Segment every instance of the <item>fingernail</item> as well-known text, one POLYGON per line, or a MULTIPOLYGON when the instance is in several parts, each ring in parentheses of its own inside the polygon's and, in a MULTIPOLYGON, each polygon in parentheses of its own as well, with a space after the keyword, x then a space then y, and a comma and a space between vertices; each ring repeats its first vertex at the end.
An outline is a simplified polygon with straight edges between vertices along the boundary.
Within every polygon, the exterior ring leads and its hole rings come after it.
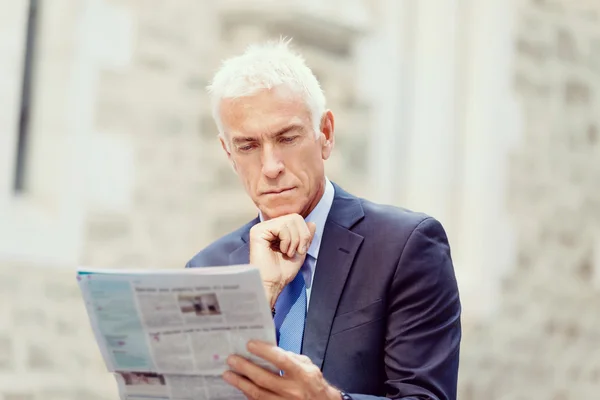
POLYGON ((256 345, 257 345, 255 341, 252 340, 247 343, 247 347, 249 351, 252 351, 256 349, 256 345))
POLYGON ((223 378, 226 382, 231 383, 232 381, 233 375, 231 371, 225 371, 222 375, 223 378))
POLYGON ((302 252, 304 255, 307 251, 307 247, 305 244, 302 248, 302 252))
POLYGON ((233 367, 237 364, 237 361, 234 356, 231 356, 227 358, 227 364, 233 367))

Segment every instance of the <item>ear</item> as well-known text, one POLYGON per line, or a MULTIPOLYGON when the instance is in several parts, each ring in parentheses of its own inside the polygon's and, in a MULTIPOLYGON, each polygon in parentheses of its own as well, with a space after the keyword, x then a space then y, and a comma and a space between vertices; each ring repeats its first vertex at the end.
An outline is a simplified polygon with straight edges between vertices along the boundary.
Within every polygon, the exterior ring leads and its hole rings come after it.
POLYGON ((235 162, 232 157, 227 140, 224 136, 220 134, 219 138, 221 145, 227 156, 229 161, 230 161, 235 172, 237 173, 237 168, 235 162))
POLYGON ((320 129, 321 133, 320 137, 322 142, 321 144, 322 148, 322 156, 323 160, 327 160, 330 156, 334 146, 335 142, 334 126, 335 124, 334 116, 331 110, 327 110, 323 115, 320 125, 320 129))

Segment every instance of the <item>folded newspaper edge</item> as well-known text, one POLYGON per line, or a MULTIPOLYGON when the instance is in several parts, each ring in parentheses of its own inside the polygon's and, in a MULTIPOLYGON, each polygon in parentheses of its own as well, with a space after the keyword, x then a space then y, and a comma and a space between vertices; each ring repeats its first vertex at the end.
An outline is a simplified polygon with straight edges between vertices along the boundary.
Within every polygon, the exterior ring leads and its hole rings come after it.
POLYGON ((275 328, 258 269, 250 264, 233 266, 172 270, 103 269, 79 267, 77 277, 91 326, 108 371, 115 374, 122 399, 178 399, 241 399, 246 398, 238 391, 224 382, 220 375, 229 368, 225 361, 230 354, 238 354, 278 374, 274 366, 248 352, 245 346, 249 340, 254 339, 276 344, 275 328))

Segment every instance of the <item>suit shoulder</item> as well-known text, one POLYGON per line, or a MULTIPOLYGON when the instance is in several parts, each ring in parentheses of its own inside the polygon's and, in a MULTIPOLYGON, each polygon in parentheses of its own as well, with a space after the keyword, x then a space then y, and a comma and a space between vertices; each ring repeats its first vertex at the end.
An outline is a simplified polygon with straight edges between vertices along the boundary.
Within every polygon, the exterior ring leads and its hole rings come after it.
POLYGON ((449 250, 449 240, 445 229, 437 219, 427 214, 410 210, 405 208, 380 204, 361 199, 363 205, 364 217, 357 228, 359 233, 372 245, 384 253, 395 254, 398 258, 407 250, 410 242, 412 251, 424 252, 430 246, 443 254, 449 250))
POLYGON ((186 268, 213 266, 224 266, 229 264, 229 254, 231 253, 243 245, 242 236, 249 230, 252 225, 252 221, 234 231, 229 233, 214 241, 200 251, 186 264, 186 268))
POLYGON ((415 229, 420 225, 424 223, 429 223, 442 226, 434 217, 424 213, 411 210, 406 208, 395 206, 377 203, 361 198, 361 203, 365 214, 364 223, 374 226, 387 231, 391 230, 395 231, 399 229, 411 231, 415 229))

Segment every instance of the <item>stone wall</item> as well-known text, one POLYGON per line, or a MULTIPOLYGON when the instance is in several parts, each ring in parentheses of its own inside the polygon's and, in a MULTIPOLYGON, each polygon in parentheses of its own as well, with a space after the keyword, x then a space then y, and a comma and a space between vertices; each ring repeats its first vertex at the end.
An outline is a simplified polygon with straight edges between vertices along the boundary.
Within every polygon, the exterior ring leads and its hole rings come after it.
MULTIPOLYGON (((213 240, 253 218, 256 214, 220 147, 204 89, 222 58, 235 54, 254 40, 294 35, 296 47, 302 51, 319 76, 328 95, 329 106, 339 111, 337 154, 329 164, 330 177, 354 192, 366 194, 365 142, 368 108, 356 98, 352 85, 353 67, 352 41, 346 25, 333 26, 329 40, 319 40, 319 33, 301 24, 282 24, 289 15, 273 9, 272 18, 258 22, 244 8, 219 9, 213 0, 143 1, 104 0, 97 2, 62 0, 59 7, 43 9, 40 33, 42 38, 39 82, 54 85, 37 100, 37 116, 48 114, 64 127, 75 117, 61 111, 66 102, 52 102, 57 93, 67 98, 72 81, 65 71, 71 69, 88 74, 88 92, 95 97, 76 100, 93 104, 90 132, 81 132, 73 145, 82 145, 81 151, 93 149, 80 168, 90 168, 85 185, 86 214, 83 232, 81 265, 105 267, 181 268, 189 258, 213 240), (60 69, 52 68, 55 55, 74 62, 60 69), (100 32, 110 33, 111 44, 96 35, 100 32), (60 51, 47 57, 49 47, 60 51), (111 55, 113 44, 119 55, 111 55), (71 40, 77 34, 81 42, 71 40)), ((60 268, 24 263, 0 263, 0 395, 0 400, 76 400, 116 399, 116 383, 106 371, 93 337, 74 278, 74 264, 60 268)), ((36 125, 34 133, 43 139, 33 144, 35 159, 52 164, 42 151, 52 138, 46 125, 36 125)), ((49 177, 60 182, 63 178, 55 173, 49 177)))
POLYGON ((115 379, 107 372, 94 340, 73 271, 69 269, 52 269, 13 264, 0 267, 0 400, 113 400, 118 398, 115 379))
POLYGON ((218 39, 213 1, 184 0, 176 2, 125 2, 115 3, 127 10, 135 27, 130 64, 118 69, 105 68, 100 71, 95 116, 95 127, 99 135, 116 135, 130 144, 135 174, 129 196, 129 207, 109 210, 91 210, 88 216, 84 256, 85 265, 93 265, 145 267, 183 267, 187 258, 204 243, 214 223, 204 212, 208 205, 206 193, 216 193, 217 186, 232 187, 227 183, 236 179, 222 165, 213 163, 206 156, 217 152, 220 148, 209 149, 205 139, 213 137, 205 117, 207 102, 204 88, 211 72, 218 62, 214 41, 218 39))
MULTIPOLYGON (((521 1, 514 7, 519 19, 515 41, 514 88, 520 100, 524 124, 523 140, 513 153, 507 202, 518 237, 519 261, 505 276, 496 312, 487 320, 465 321, 460 384, 460 400, 530 399, 594 399, 600 389, 600 112, 600 6, 572 0, 521 1)), ((142 1, 102 0, 106 4, 124 9, 133 24, 131 56, 127 65, 99 67, 94 102, 93 128, 101 143, 124 144, 133 156, 133 185, 124 192, 127 200, 112 207, 88 207, 81 263, 105 267, 181 268, 188 258, 212 240, 253 217, 254 211, 221 151, 203 90, 220 59, 242 49, 249 41, 291 34, 324 85, 331 108, 337 112, 337 152, 327 167, 330 177, 357 195, 370 195, 365 162, 370 107, 362 103, 352 84, 355 70, 351 27, 341 23, 325 33, 299 19, 276 13, 261 21, 249 10, 232 12, 210 0, 142 1)), ((0 400, 105 400, 117 398, 115 381, 106 371, 93 338, 70 265, 60 268, 9 262, 0 264, 0 400)), ((70 13, 47 12, 46 29, 53 29, 53 41, 68 43, 83 7, 77 0, 62 0, 60 4, 70 13)), ((44 112, 51 112, 51 95, 44 97, 44 112)))
POLYGON ((598 263, 600 224, 600 36, 600 3, 561 1, 520 1, 515 49, 515 89, 519 97, 524 121, 523 140, 514 153, 511 165, 509 198, 507 202, 518 237, 518 263, 504 280, 498 312, 486 321, 471 325, 467 320, 463 344, 461 375, 461 400, 528 399, 597 399, 600 387, 600 287, 595 280, 600 272, 598 263))
POLYGON ((310 26, 281 22, 290 15, 273 10, 271 15, 255 14, 238 6, 231 10, 216 7, 216 3, 208 0, 187 0, 175 2, 153 1, 151 8, 145 3, 112 2, 123 6, 127 5, 136 26, 131 64, 118 70, 106 68, 100 72, 98 87, 95 126, 99 133, 126 137, 133 147, 135 176, 130 208, 108 212, 92 210, 88 217, 84 261, 89 266, 182 267, 189 258, 213 240, 253 219, 257 212, 246 196, 221 147, 211 115, 205 88, 222 58, 233 56, 255 40, 276 39, 283 35, 295 37, 293 43, 303 54, 318 75, 328 96, 328 106, 336 110, 338 115, 336 152, 328 164, 329 177, 350 190, 364 194, 368 192, 366 168, 368 108, 357 99, 352 83, 353 67, 352 38, 343 36, 337 41, 320 41, 318 32, 310 32, 310 26))

